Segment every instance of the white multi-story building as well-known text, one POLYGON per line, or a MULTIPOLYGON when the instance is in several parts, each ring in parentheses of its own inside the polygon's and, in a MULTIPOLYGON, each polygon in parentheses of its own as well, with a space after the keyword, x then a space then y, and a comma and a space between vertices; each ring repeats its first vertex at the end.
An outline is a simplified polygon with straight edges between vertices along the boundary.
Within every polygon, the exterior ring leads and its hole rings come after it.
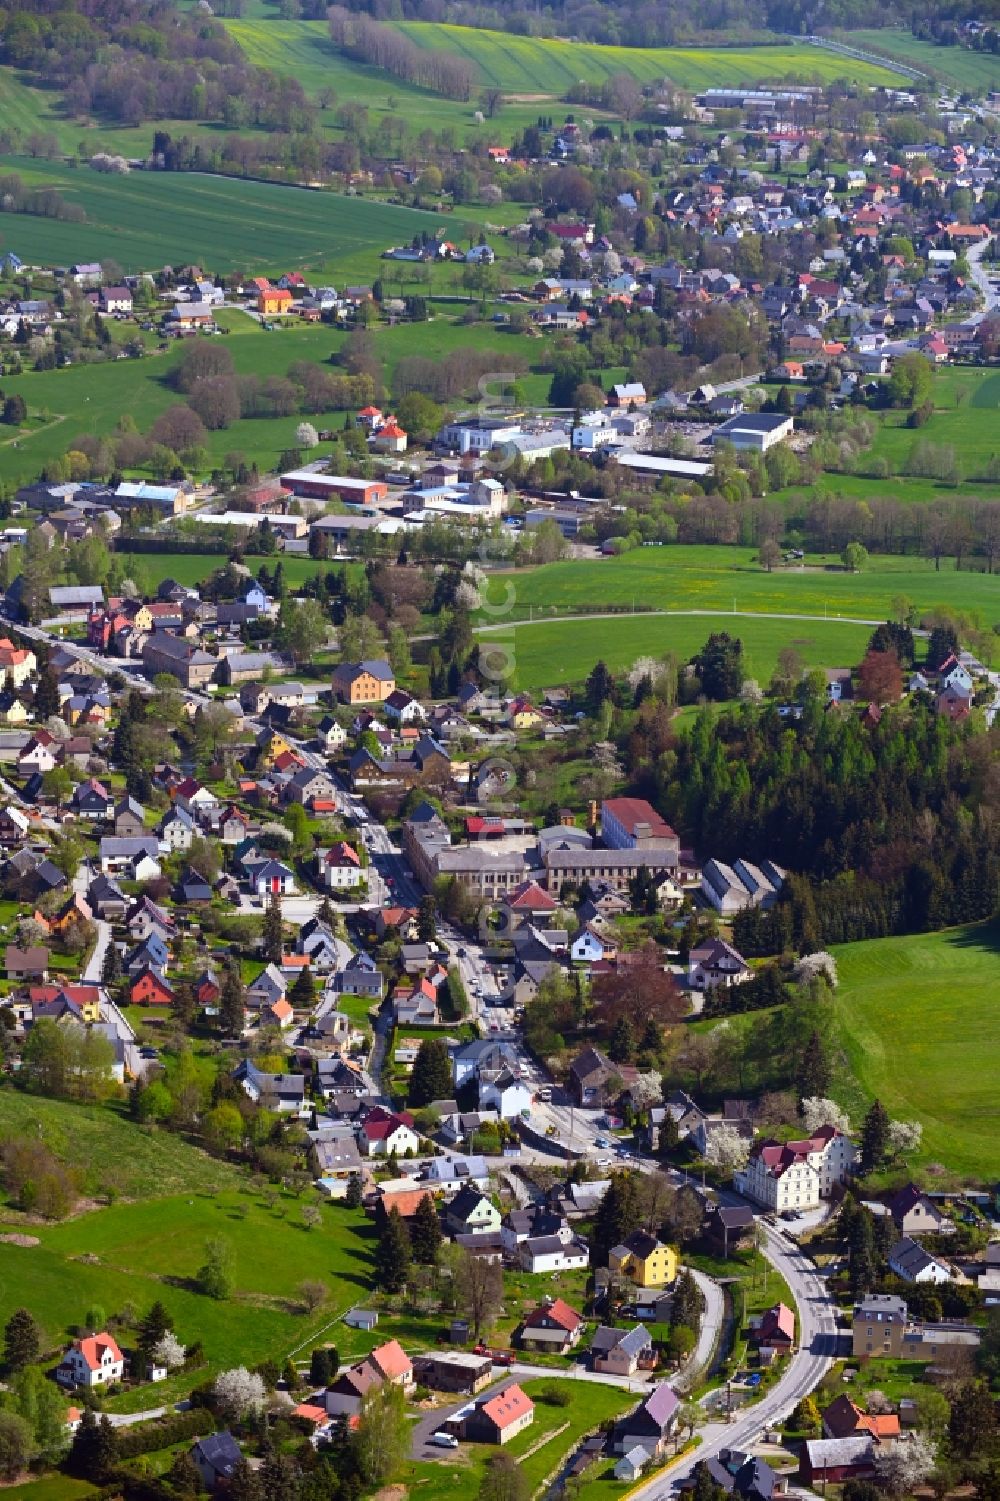
POLYGON ((830 1197, 835 1184, 846 1182, 855 1161, 855 1148, 852 1141, 831 1124, 820 1127, 809 1139, 780 1143, 765 1140, 754 1147, 745 1168, 734 1174, 734 1185, 739 1192, 773 1212, 813 1210, 830 1197))
POLYGON ((63 1386, 94 1388, 113 1384, 123 1380, 125 1359, 114 1338, 105 1332, 77 1339, 68 1349, 56 1371, 56 1380, 63 1386))

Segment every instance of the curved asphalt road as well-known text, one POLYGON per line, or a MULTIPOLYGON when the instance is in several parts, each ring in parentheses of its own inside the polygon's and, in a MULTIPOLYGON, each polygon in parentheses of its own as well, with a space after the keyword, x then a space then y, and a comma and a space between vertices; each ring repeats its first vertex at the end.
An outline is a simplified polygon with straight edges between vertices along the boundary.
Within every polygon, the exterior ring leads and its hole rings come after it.
POLYGON ((800 1345, 777 1384, 758 1402, 740 1412, 731 1424, 711 1423, 700 1428, 701 1443, 674 1466, 631 1493, 630 1501, 660 1501, 703 1460, 717 1455, 723 1447, 746 1449, 758 1442, 764 1430, 782 1422, 801 1398, 810 1393, 824 1376, 836 1354, 838 1340, 835 1305, 806 1255, 764 1224, 766 1240, 763 1251, 786 1280, 797 1306, 800 1345))

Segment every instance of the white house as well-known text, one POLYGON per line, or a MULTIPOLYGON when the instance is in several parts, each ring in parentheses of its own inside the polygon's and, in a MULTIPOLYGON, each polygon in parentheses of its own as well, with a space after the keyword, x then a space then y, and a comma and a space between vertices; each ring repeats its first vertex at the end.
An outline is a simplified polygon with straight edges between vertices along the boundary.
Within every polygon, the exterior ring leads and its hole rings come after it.
POLYGON ((419 1136, 412 1128, 410 1117, 387 1111, 381 1107, 375 1107, 366 1118, 359 1131, 358 1144, 362 1155, 370 1157, 391 1155, 402 1156, 409 1152, 416 1153, 419 1147, 419 1136))
POLYGON ((908 1283, 939 1285, 953 1280, 952 1272, 948 1265, 924 1249, 920 1244, 905 1235, 891 1249, 888 1256, 888 1263, 891 1271, 908 1283))
POLYGON ((724 940, 715 938, 690 951, 688 979, 692 989, 704 992, 716 988, 730 988, 738 985, 750 978, 751 972, 746 962, 736 949, 724 940))
POLYGON ((479 1103, 482 1108, 494 1107, 501 1119, 509 1120, 530 1113, 532 1098, 531 1090, 522 1079, 505 1070, 493 1080, 481 1080, 479 1090, 479 1103))
POLYGON ((532 1273, 546 1273, 586 1268, 589 1264, 589 1244, 581 1239, 575 1238, 567 1242, 557 1235, 526 1238, 517 1248, 522 1270, 532 1273))
POLYGON ((782 1144, 765 1140, 753 1148, 745 1168, 734 1174, 734 1185, 739 1192, 774 1212, 817 1209, 831 1194, 835 1185, 846 1182, 855 1161, 855 1148, 850 1139, 831 1124, 819 1128, 810 1138, 782 1144))
POLYGON ((68 1349, 56 1371, 56 1380, 64 1386, 95 1388, 119 1382, 124 1378, 125 1359, 114 1338, 109 1333, 100 1333, 76 1340, 68 1349))
POLYGON ((317 868, 321 883, 326 890, 332 891, 346 889, 359 885, 362 879, 360 858, 356 849, 344 841, 339 841, 328 850, 316 852, 317 868))
POLYGON ((942 688, 949 688, 966 698, 971 697, 974 685, 972 676, 964 665, 953 656, 947 659, 941 666, 939 670, 939 683, 942 688))

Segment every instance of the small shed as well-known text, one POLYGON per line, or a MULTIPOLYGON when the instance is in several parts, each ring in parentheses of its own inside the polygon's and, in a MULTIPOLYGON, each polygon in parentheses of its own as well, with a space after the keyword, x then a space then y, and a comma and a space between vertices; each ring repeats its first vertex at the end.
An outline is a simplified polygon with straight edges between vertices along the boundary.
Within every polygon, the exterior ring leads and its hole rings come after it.
POLYGON ((639 1478, 649 1462, 650 1456, 646 1449, 640 1445, 635 1445, 614 1465, 614 1475, 616 1479, 627 1481, 633 1481, 639 1478))
POLYGON ((379 1316, 377 1311, 359 1308, 352 1308, 344 1317, 344 1322, 350 1327, 370 1333, 377 1325, 379 1316))

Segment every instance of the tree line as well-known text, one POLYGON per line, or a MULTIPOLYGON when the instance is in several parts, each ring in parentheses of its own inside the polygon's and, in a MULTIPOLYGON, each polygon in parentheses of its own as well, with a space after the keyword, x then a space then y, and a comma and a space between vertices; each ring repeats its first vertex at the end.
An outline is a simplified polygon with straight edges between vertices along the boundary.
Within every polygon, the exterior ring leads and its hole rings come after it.
POLYGON ((190 119, 275 130, 297 130, 309 127, 314 113, 298 80, 250 65, 241 49, 220 24, 196 8, 188 11, 151 0, 99 0, 94 4, 70 3, 56 11, 40 0, 30 0, 5 14, 0 25, 0 61, 31 72, 44 84, 62 89, 67 110, 77 116, 97 115, 133 126, 158 118, 190 119))

